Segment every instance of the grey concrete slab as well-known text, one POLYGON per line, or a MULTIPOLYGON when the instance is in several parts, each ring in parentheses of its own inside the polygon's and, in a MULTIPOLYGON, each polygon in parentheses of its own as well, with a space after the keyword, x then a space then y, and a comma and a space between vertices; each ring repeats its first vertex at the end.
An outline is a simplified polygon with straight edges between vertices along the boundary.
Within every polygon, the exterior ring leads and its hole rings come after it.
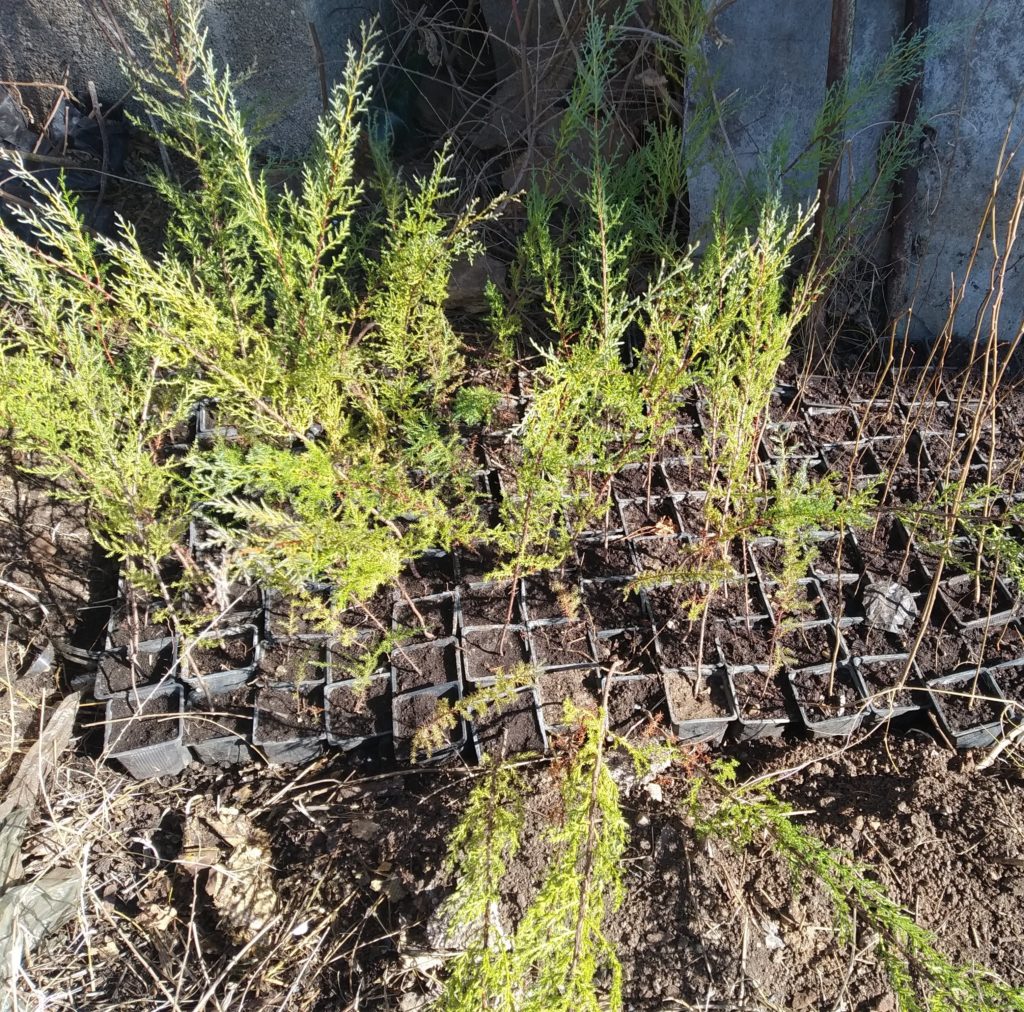
MULTIPOLYGON (((240 90, 241 97, 273 121, 267 132, 267 144, 286 153, 298 153, 308 144, 322 105, 319 72, 309 24, 315 25, 328 82, 335 80, 343 66, 346 40, 357 35, 360 24, 382 8, 378 1, 344 2, 317 0, 208 0, 204 10, 214 52, 236 72, 251 71, 251 77, 240 90)), ((130 87, 118 65, 115 39, 120 32, 138 52, 142 49, 129 27, 126 0, 0 0, 0 79, 49 82, 67 81, 74 92, 84 94, 87 81, 95 82, 101 101, 108 104, 124 96, 130 87)), ((53 90, 22 86, 21 95, 39 117, 53 100, 53 90)))

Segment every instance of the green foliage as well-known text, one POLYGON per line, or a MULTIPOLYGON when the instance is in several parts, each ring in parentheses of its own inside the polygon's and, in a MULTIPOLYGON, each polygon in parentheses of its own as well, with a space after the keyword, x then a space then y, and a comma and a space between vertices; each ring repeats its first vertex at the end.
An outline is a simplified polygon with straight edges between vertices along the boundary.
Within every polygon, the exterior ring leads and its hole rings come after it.
POLYGON ((911 914, 890 898, 868 868, 856 863, 850 856, 829 848, 793 822, 792 809, 761 784, 737 784, 736 762, 721 761, 714 764, 710 778, 695 778, 687 802, 699 835, 724 840, 740 849, 766 837, 788 864, 795 875, 808 873, 825 888, 834 908, 840 939, 847 943, 852 942, 855 923, 866 922, 877 935, 877 948, 901 1008, 910 1012, 989 1012, 993 1009, 1024 1009, 1024 995, 981 968, 955 965, 936 948, 933 934, 918 926, 911 914))
MULTIPOLYGON (((619 789, 611 773, 606 752, 606 716, 579 712, 566 703, 566 722, 580 725, 581 736, 563 771, 561 786, 562 815, 545 839, 553 852, 540 887, 511 935, 496 935, 494 914, 501 902, 501 883, 508 861, 517 848, 522 819, 524 783, 504 769, 488 774, 471 796, 467 812, 451 838, 449 864, 461 873, 454 894, 442 907, 450 936, 471 937, 463 952, 452 961, 443 993, 434 1007, 441 1012, 459 1012, 486 1008, 512 1012, 570 1012, 574 1010, 622 1009, 622 974, 615 951, 605 932, 606 919, 618 909, 624 896, 622 861, 627 843, 627 824, 620 807, 619 789), (607 992, 599 996, 596 984, 601 974, 607 974, 607 992)), ((639 769, 651 761, 644 748, 628 750, 639 769)))

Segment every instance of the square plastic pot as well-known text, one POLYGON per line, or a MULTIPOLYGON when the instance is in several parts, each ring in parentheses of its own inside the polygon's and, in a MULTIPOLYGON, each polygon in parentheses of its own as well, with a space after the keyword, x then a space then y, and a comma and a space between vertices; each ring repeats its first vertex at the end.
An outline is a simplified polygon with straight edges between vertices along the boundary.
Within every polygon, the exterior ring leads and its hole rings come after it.
POLYGON ((206 633, 192 640, 180 654, 178 669, 181 680, 190 687, 203 691, 211 677, 223 675, 241 675, 244 680, 255 671, 258 653, 258 631, 255 625, 250 624, 206 633), (216 668, 206 673, 196 671, 194 658, 201 656, 203 650, 218 650, 221 655, 212 657, 216 668))
POLYGON ((636 628, 650 620, 642 591, 629 591, 629 579, 617 577, 582 581, 580 588, 581 609, 590 622, 593 629, 599 637, 613 635, 627 629, 636 628))
POLYGON ((920 694, 915 688, 922 680, 915 661, 903 688, 899 689, 897 684, 906 668, 906 659, 899 661, 875 661, 856 658, 851 661, 857 671, 873 721, 883 722, 912 716, 921 711, 920 694), (897 702, 896 691, 902 694, 904 700, 897 702), (892 678, 887 678, 884 673, 892 674, 892 678), (883 672, 882 676, 875 672, 883 672))
POLYGON ((533 623, 529 628, 530 652, 534 663, 542 669, 569 669, 593 667, 597 662, 597 652, 592 633, 586 621, 577 620, 545 620, 533 623))
POLYGON ((367 663, 374 653, 378 654, 377 659, 372 662, 374 666, 370 674, 372 678, 382 674, 390 678, 390 662, 387 654, 380 654, 384 636, 383 631, 373 628, 359 628, 348 631, 344 639, 333 639, 326 644, 326 680, 328 685, 339 682, 347 682, 354 679, 365 670, 367 663))
POLYGON ((372 675, 368 680, 352 679, 330 683, 325 689, 324 704, 327 740, 330 745, 345 750, 356 748, 391 733, 391 679, 388 673, 372 675))
POLYGON ((243 693, 246 697, 244 714, 237 712, 230 697, 237 694, 247 686, 247 673, 244 669, 206 676, 200 686, 189 690, 186 703, 184 741, 199 761, 213 765, 246 763, 251 759, 252 711, 248 692, 243 693), (243 729, 231 728, 229 723, 244 724, 243 729))
POLYGON ((467 686, 493 684, 499 671, 509 671, 519 664, 531 662, 528 632, 524 626, 492 626, 463 631, 460 641, 459 654, 462 678, 467 686))
POLYGON ((402 642, 410 645, 431 642, 451 637, 455 634, 457 601, 454 593, 441 593, 408 601, 401 599, 394 603, 392 611, 392 630, 394 634, 402 636, 402 642))
POLYGON ((263 629, 264 639, 276 642, 305 641, 326 641, 327 633, 321 628, 308 621, 296 607, 294 602, 283 596, 278 590, 267 590, 263 596, 263 629))
POLYGON ((993 744, 1002 736, 1006 703, 996 682, 988 670, 961 672, 928 681, 925 686, 925 693, 944 735, 959 749, 985 748, 993 744), (963 719, 961 713, 971 696, 978 698, 977 720, 972 723, 970 718, 963 719))
POLYGON ((291 765, 307 763, 318 757, 324 749, 325 733, 323 714, 323 682, 318 680, 293 683, 273 683, 258 689, 254 704, 253 747, 272 764, 291 765), (273 696, 280 698, 288 696, 299 706, 319 711, 317 723, 300 724, 295 718, 288 724, 288 714, 280 713, 281 720, 269 719, 267 705, 273 696), (274 730, 275 723, 283 727, 284 732, 274 730))
POLYGON ((536 688, 528 686, 517 689, 511 700, 488 708, 488 712, 475 717, 470 726, 470 741, 476 761, 480 762, 489 754, 508 758, 526 753, 547 753, 548 741, 545 727, 540 715, 540 701, 536 688))
POLYGON ((977 614, 972 618, 967 617, 960 603, 965 596, 969 597, 979 584, 974 574, 961 574, 941 580, 939 594, 944 606, 960 629, 994 628, 1005 625, 1014 618, 1015 599, 1003 581, 997 576, 982 574, 980 600, 977 605, 980 612, 991 606, 991 612, 987 614, 977 614))
POLYGON ((412 759, 418 763, 435 763, 450 759, 466 745, 466 728, 461 718, 457 718, 454 728, 447 733, 445 743, 428 756, 422 753, 412 755, 412 741, 417 731, 434 719, 438 702, 444 698, 453 707, 462 697, 461 686, 456 682, 402 694, 392 698, 392 719, 395 753, 399 761, 412 759))
POLYGON ((733 735, 737 741, 779 737, 791 725, 791 718, 785 707, 785 694, 781 691, 780 674, 769 675, 767 667, 760 665, 754 668, 734 669, 725 668, 725 683, 728 699, 736 715, 736 722, 733 728, 733 735), (759 684, 770 680, 781 701, 781 706, 761 714, 743 705, 752 691, 757 689, 759 684))
POLYGON ((446 639, 417 645, 396 647, 391 654, 392 693, 396 696, 425 688, 442 687, 450 683, 457 683, 459 678, 458 642, 453 636, 446 639))
POLYGON ((706 667, 701 670, 699 695, 704 698, 700 701, 694 689, 698 684, 696 669, 679 669, 662 673, 671 729, 681 743, 705 743, 713 746, 720 744, 737 717, 734 702, 727 692, 724 673, 720 667, 706 667))
POLYGON ((130 654, 124 647, 104 653, 100 658, 93 688, 94 697, 102 702, 122 692, 150 687, 158 682, 162 675, 173 668, 176 658, 176 640, 172 639, 168 645, 154 650, 140 649, 130 654))
POLYGON ((460 590, 458 608, 458 627, 463 630, 503 624, 510 620, 512 624, 521 624, 524 620, 521 606, 520 587, 511 580, 501 581, 473 582, 466 585, 460 590), (509 616, 509 606, 511 602, 511 616, 509 616))
POLYGON ((188 766, 191 756, 183 741, 183 692, 177 683, 166 683, 146 689, 121 693, 107 700, 104 746, 105 757, 116 760, 132 777, 140 780, 156 777, 177 775, 188 766), (164 740, 134 745, 132 722, 157 721, 162 725, 156 736, 164 740))
MULTIPOLYGON (((663 726, 667 718, 664 683, 659 675, 613 675, 609 693, 608 704, 608 725, 612 732, 629 738, 637 731, 649 725, 652 721, 663 726)), ((605 673, 601 679, 603 692, 603 681, 609 676, 605 673)))
POLYGON ((813 675, 826 674, 836 667, 846 664, 850 657, 844 641, 831 622, 814 622, 802 624, 791 630, 779 633, 779 642, 785 667, 790 671, 813 675), (802 658, 791 654, 787 656, 786 645, 794 639, 803 639, 805 644, 809 638, 813 646, 819 645, 825 653, 820 655, 818 660, 809 661, 806 656, 802 658))
POLYGON ((850 737, 863 725, 870 712, 870 707, 863 701, 866 693, 855 668, 851 665, 842 664, 836 668, 834 674, 816 669, 805 669, 799 672, 787 671, 787 679, 803 724, 812 738, 839 737, 850 737), (837 711, 830 715, 818 713, 819 704, 811 703, 806 697, 806 689, 803 683, 809 679, 826 684, 831 680, 834 685, 842 685, 839 704, 829 707, 837 711))

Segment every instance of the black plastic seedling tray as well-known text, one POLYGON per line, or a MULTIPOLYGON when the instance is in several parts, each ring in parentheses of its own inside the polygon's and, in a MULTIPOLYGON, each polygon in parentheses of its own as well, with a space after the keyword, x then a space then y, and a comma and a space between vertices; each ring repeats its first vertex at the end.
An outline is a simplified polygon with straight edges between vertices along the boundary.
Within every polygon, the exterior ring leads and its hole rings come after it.
POLYGON ((104 751, 107 758, 115 760, 133 777, 140 779, 177 775, 190 763, 190 754, 183 742, 183 692, 178 684, 167 683, 145 689, 121 693, 107 700, 104 751))
POLYGON ((293 765, 310 762, 322 753, 325 740, 323 705, 323 680, 308 680, 299 682, 280 682, 262 686, 257 690, 254 705, 253 746, 269 763, 293 765))
POLYGON ((243 669, 205 676, 187 695, 185 715, 184 742, 200 762, 216 765, 248 762, 252 756, 252 688, 248 682, 248 672, 243 669))
POLYGON ((930 680, 926 683, 925 692, 944 735, 959 749, 984 748, 998 740, 1004 729, 1006 705, 998 686, 990 673, 983 669, 979 671, 966 671, 930 680))

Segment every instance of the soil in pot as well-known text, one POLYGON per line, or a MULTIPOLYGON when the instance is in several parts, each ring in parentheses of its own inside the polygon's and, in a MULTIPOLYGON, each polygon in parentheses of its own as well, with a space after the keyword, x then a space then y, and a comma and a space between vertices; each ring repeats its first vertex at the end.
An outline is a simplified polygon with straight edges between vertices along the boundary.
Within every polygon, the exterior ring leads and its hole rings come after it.
POLYGON ((806 422, 785 422, 771 424, 765 427, 762 439, 764 449, 769 458, 781 458, 784 454, 786 458, 813 456, 817 454, 817 445, 806 422))
POLYGON ((665 692, 660 678, 653 676, 633 678, 613 678, 608 700, 608 722, 610 730, 621 735, 625 735, 654 723, 663 727, 668 726, 668 716, 665 707, 665 692))
POLYGON ((148 616, 140 612, 138 623, 132 616, 121 613, 113 628, 111 636, 111 642, 114 647, 121 648, 130 647, 135 644, 156 640, 168 638, 171 634, 169 627, 163 624, 149 621, 148 616))
POLYGON ((706 496, 698 494, 676 496, 674 503, 680 522, 682 533, 690 537, 698 539, 704 536, 706 525, 706 496))
POLYGON ((210 638, 204 637, 193 641, 182 655, 181 660, 183 673, 192 678, 198 678, 220 672, 246 668, 253 663, 255 651, 254 637, 248 633, 237 636, 226 636, 222 638, 210 638))
POLYGON ((788 714, 783 687, 781 674, 777 672, 771 675, 762 670, 748 671, 731 674, 740 719, 746 721, 788 719, 788 714))
POLYGON ((395 682, 393 687, 398 694, 427 687, 457 681, 457 668, 455 648, 453 642, 422 647, 398 648, 392 652, 392 662, 395 682))
POLYGON ((576 547, 582 576, 588 579, 607 577, 620 577, 633 576, 636 572, 636 567, 629 543, 621 538, 615 539, 584 542, 576 547))
POLYGON ((179 716, 180 699, 177 691, 169 693, 158 691, 140 699, 131 692, 127 698, 113 699, 110 709, 111 732, 109 738, 109 749, 112 754, 175 741, 180 731, 179 716))
POLYGON ((524 663, 528 660, 527 640, 522 630, 505 626, 494 626, 463 633, 463 662, 466 680, 473 682, 495 678, 499 672, 510 672, 516 665, 524 663))
POLYGON ((504 757, 514 756, 526 752, 543 752, 544 742, 539 730, 532 689, 515 693, 513 698, 488 708, 486 713, 474 721, 477 743, 480 753, 504 757))
POLYGON ((531 621, 550 619, 579 618, 579 597, 577 573, 573 570, 559 573, 549 572, 532 575, 524 581, 525 606, 528 617, 531 621))
MULTIPOLYGON (((417 731, 429 724, 436 718, 439 701, 445 698, 451 705, 457 701, 457 692, 454 687, 441 695, 432 692, 410 693, 393 699, 393 730, 396 753, 400 755, 409 755, 411 743, 417 731)), ((461 721, 457 721, 455 726, 446 732, 448 746, 459 746, 464 740, 464 732, 461 721)))
POLYGON ((393 608, 391 594, 386 590, 381 590, 367 601, 356 605, 341 612, 338 617, 337 627, 341 629, 365 629, 380 632, 390 627, 393 608))
POLYGON ((775 630, 768 620, 756 620, 751 622, 739 621, 715 623, 714 634, 718 641, 723 661, 729 668, 753 664, 769 664, 777 646, 775 630))
POLYGON ((606 667, 617 664, 617 671, 621 674, 653 674, 658 670, 654 650, 654 637, 652 628, 645 626, 620 630, 598 638, 597 645, 600 663, 606 667))
POLYGON ((941 708, 947 724, 954 733, 960 733, 974 727, 998 722, 1002 719, 1005 709, 1005 703, 995 698, 994 690, 987 678, 983 675, 977 679, 971 678, 940 686, 933 686, 931 690, 941 708))
POLYGON ((632 538, 647 537, 672 537, 680 532, 673 512, 672 501, 668 496, 661 498, 624 500, 619 503, 625 532, 632 538))
POLYGON ((848 408, 840 408, 835 410, 811 408, 806 412, 806 425, 813 442, 819 446, 830 444, 854 442, 858 437, 860 419, 856 412, 848 408))
POLYGON ((993 579, 991 575, 983 573, 977 577, 968 575, 954 577, 943 582, 942 589, 944 598, 954 618, 964 624, 986 619, 992 616, 1009 611, 1013 606, 1014 602, 1005 591, 1001 583, 993 579))
POLYGON ((497 549, 491 545, 485 544, 475 545, 472 551, 468 550, 461 551, 457 554, 460 579, 464 582, 473 583, 483 581, 488 574, 497 566, 499 560, 497 549))
MULTIPOLYGON (((778 639, 779 655, 782 663, 795 670, 832 662, 835 655, 835 640, 828 626, 821 624, 788 629, 779 633, 778 639)), ((841 653, 837 660, 842 660, 841 653)))
POLYGON ((572 665, 590 665, 596 662, 591 647, 589 634, 585 623, 580 620, 562 623, 548 624, 532 627, 530 633, 533 645, 535 663, 541 667, 554 667, 572 665))
POLYGON ((281 742, 299 738, 318 737, 323 729, 323 696, 322 685, 307 686, 268 686, 258 689, 255 706, 258 713, 259 735, 262 740, 270 742, 281 742))
POLYGON ((802 580, 796 587, 793 593, 793 599, 785 602, 779 600, 783 592, 779 584, 767 581, 762 584, 765 596, 772 613, 784 620, 798 621, 802 623, 821 622, 830 622, 832 617, 818 583, 812 580, 802 580))
POLYGON ((1024 640, 1016 624, 996 628, 960 629, 951 622, 936 624, 934 620, 926 632, 916 659, 925 679, 952 673, 960 667, 976 668, 1002 664, 1019 659, 1024 653, 1024 640))
POLYGON ((836 623, 845 622, 849 625, 849 620, 864 620, 865 613, 858 584, 828 580, 823 580, 818 585, 820 592, 832 618, 836 623))
POLYGON ((229 736, 245 739, 251 734, 252 720, 252 686, 243 684, 227 692, 207 696, 199 692, 190 692, 185 717, 185 744, 201 743, 212 739, 229 736))
POLYGON ((891 633, 869 625, 864 621, 843 628, 842 635, 851 657, 879 657, 906 654, 908 650, 908 639, 903 634, 891 633))
POLYGON ((411 599, 415 599, 449 591, 456 585, 454 557, 451 553, 428 553, 407 564, 400 578, 400 585, 403 593, 411 599))
POLYGON ((869 693, 873 698, 870 704, 877 710, 899 709, 905 707, 916 707, 918 702, 912 689, 905 685, 897 689, 904 681, 904 673, 906 669, 906 661, 890 661, 888 662, 870 662, 859 664, 858 671, 869 693))
POLYGON ((391 703, 388 679, 377 677, 369 680, 362 691, 357 691, 355 686, 347 684, 334 684, 326 696, 327 724, 333 736, 342 739, 366 738, 389 732, 391 720, 391 703))
POLYGON ((812 567, 820 575, 828 578, 851 579, 862 574, 864 562, 855 539, 847 532, 842 538, 836 533, 815 543, 812 559, 812 567))
MULTIPOLYGON (((697 667, 701 625, 701 621, 672 620, 664 625, 656 625, 660 660, 663 668, 697 667)), ((715 623, 709 622, 706 626, 704 634, 703 649, 700 656, 700 664, 705 667, 720 664, 720 659, 716 642, 717 628, 715 623)))
POLYGON ((676 495, 703 490, 711 478, 710 470, 702 450, 695 448, 692 453, 681 456, 665 456, 661 463, 671 492, 676 495))
POLYGON ((440 639, 453 635, 454 627, 455 601, 453 596, 445 595, 439 598, 414 600, 410 602, 398 602, 394 607, 392 628, 396 630, 404 630, 402 642, 411 643, 440 639))
POLYGON ((541 710, 548 727, 562 725, 564 700, 571 700, 578 709, 585 709, 596 713, 600 703, 599 672, 595 669, 576 669, 572 670, 552 671, 543 672, 539 675, 537 684, 541 702, 541 710))
POLYGON ((471 585, 461 590, 461 624, 463 629, 499 625, 503 625, 510 620, 513 624, 519 621, 518 594, 512 581, 497 582, 471 585), (510 618, 510 604, 512 605, 510 618))
POLYGON ((664 685, 669 705, 669 711, 675 721, 679 722, 695 720, 716 719, 724 719, 732 716, 731 709, 721 679, 717 673, 712 671, 702 675, 699 686, 691 675, 681 672, 666 672, 663 677, 664 685))
POLYGON ((616 496, 622 499, 639 499, 646 500, 650 494, 656 497, 660 493, 667 491, 667 486, 659 465, 655 463, 652 467, 645 463, 629 465, 618 472, 612 479, 612 487, 616 496))
POLYGON ((808 720, 815 722, 853 715, 864 707, 848 669, 841 666, 831 673, 814 674, 804 671, 795 671, 790 675, 795 694, 808 720))
POLYGON ((288 682, 295 683, 308 680, 315 680, 325 677, 326 662, 325 651, 322 645, 306 641, 264 643, 257 662, 257 671, 262 681, 288 682))
POLYGON ((632 542, 639 572, 648 573, 682 569, 688 561, 687 542, 673 537, 646 537, 636 539, 632 542))
POLYGON ((108 695, 140 687, 157 680, 157 665, 163 666, 169 651, 165 651, 160 655, 152 653, 133 652, 129 654, 104 654, 99 663, 99 672, 97 677, 98 693, 101 685, 108 695))
POLYGON ((275 639, 286 639, 294 637, 300 637, 326 635, 323 625, 309 617, 307 610, 300 602, 274 591, 267 594, 264 603, 264 619, 266 635, 275 639))
POLYGON ((918 590, 918 582, 912 565, 910 552, 905 542, 905 534, 898 520, 891 516, 882 516, 874 529, 859 531, 857 537, 863 569, 873 574, 908 587, 911 591, 918 590))
POLYGON ((384 666, 386 657, 382 656, 379 649, 385 634, 379 629, 360 629, 358 630, 347 630, 345 635, 329 643, 327 649, 328 667, 332 681, 341 681, 358 675, 367 670, 368 662, 371 669, 384 666))
POLYGON ((1014 721, 1019 722, 1024 721, 1024 665, 1000 668, 993 674, 1004 696, 1008 701, 1016 702, 1014 721))
POLYGON ((640 596, 637 592, 628 590, 628 581, 588 581, 583 584, 582 590, 583 608, 597 631, 608 630, 616 630, 639 625, 644 619, 640 596))

